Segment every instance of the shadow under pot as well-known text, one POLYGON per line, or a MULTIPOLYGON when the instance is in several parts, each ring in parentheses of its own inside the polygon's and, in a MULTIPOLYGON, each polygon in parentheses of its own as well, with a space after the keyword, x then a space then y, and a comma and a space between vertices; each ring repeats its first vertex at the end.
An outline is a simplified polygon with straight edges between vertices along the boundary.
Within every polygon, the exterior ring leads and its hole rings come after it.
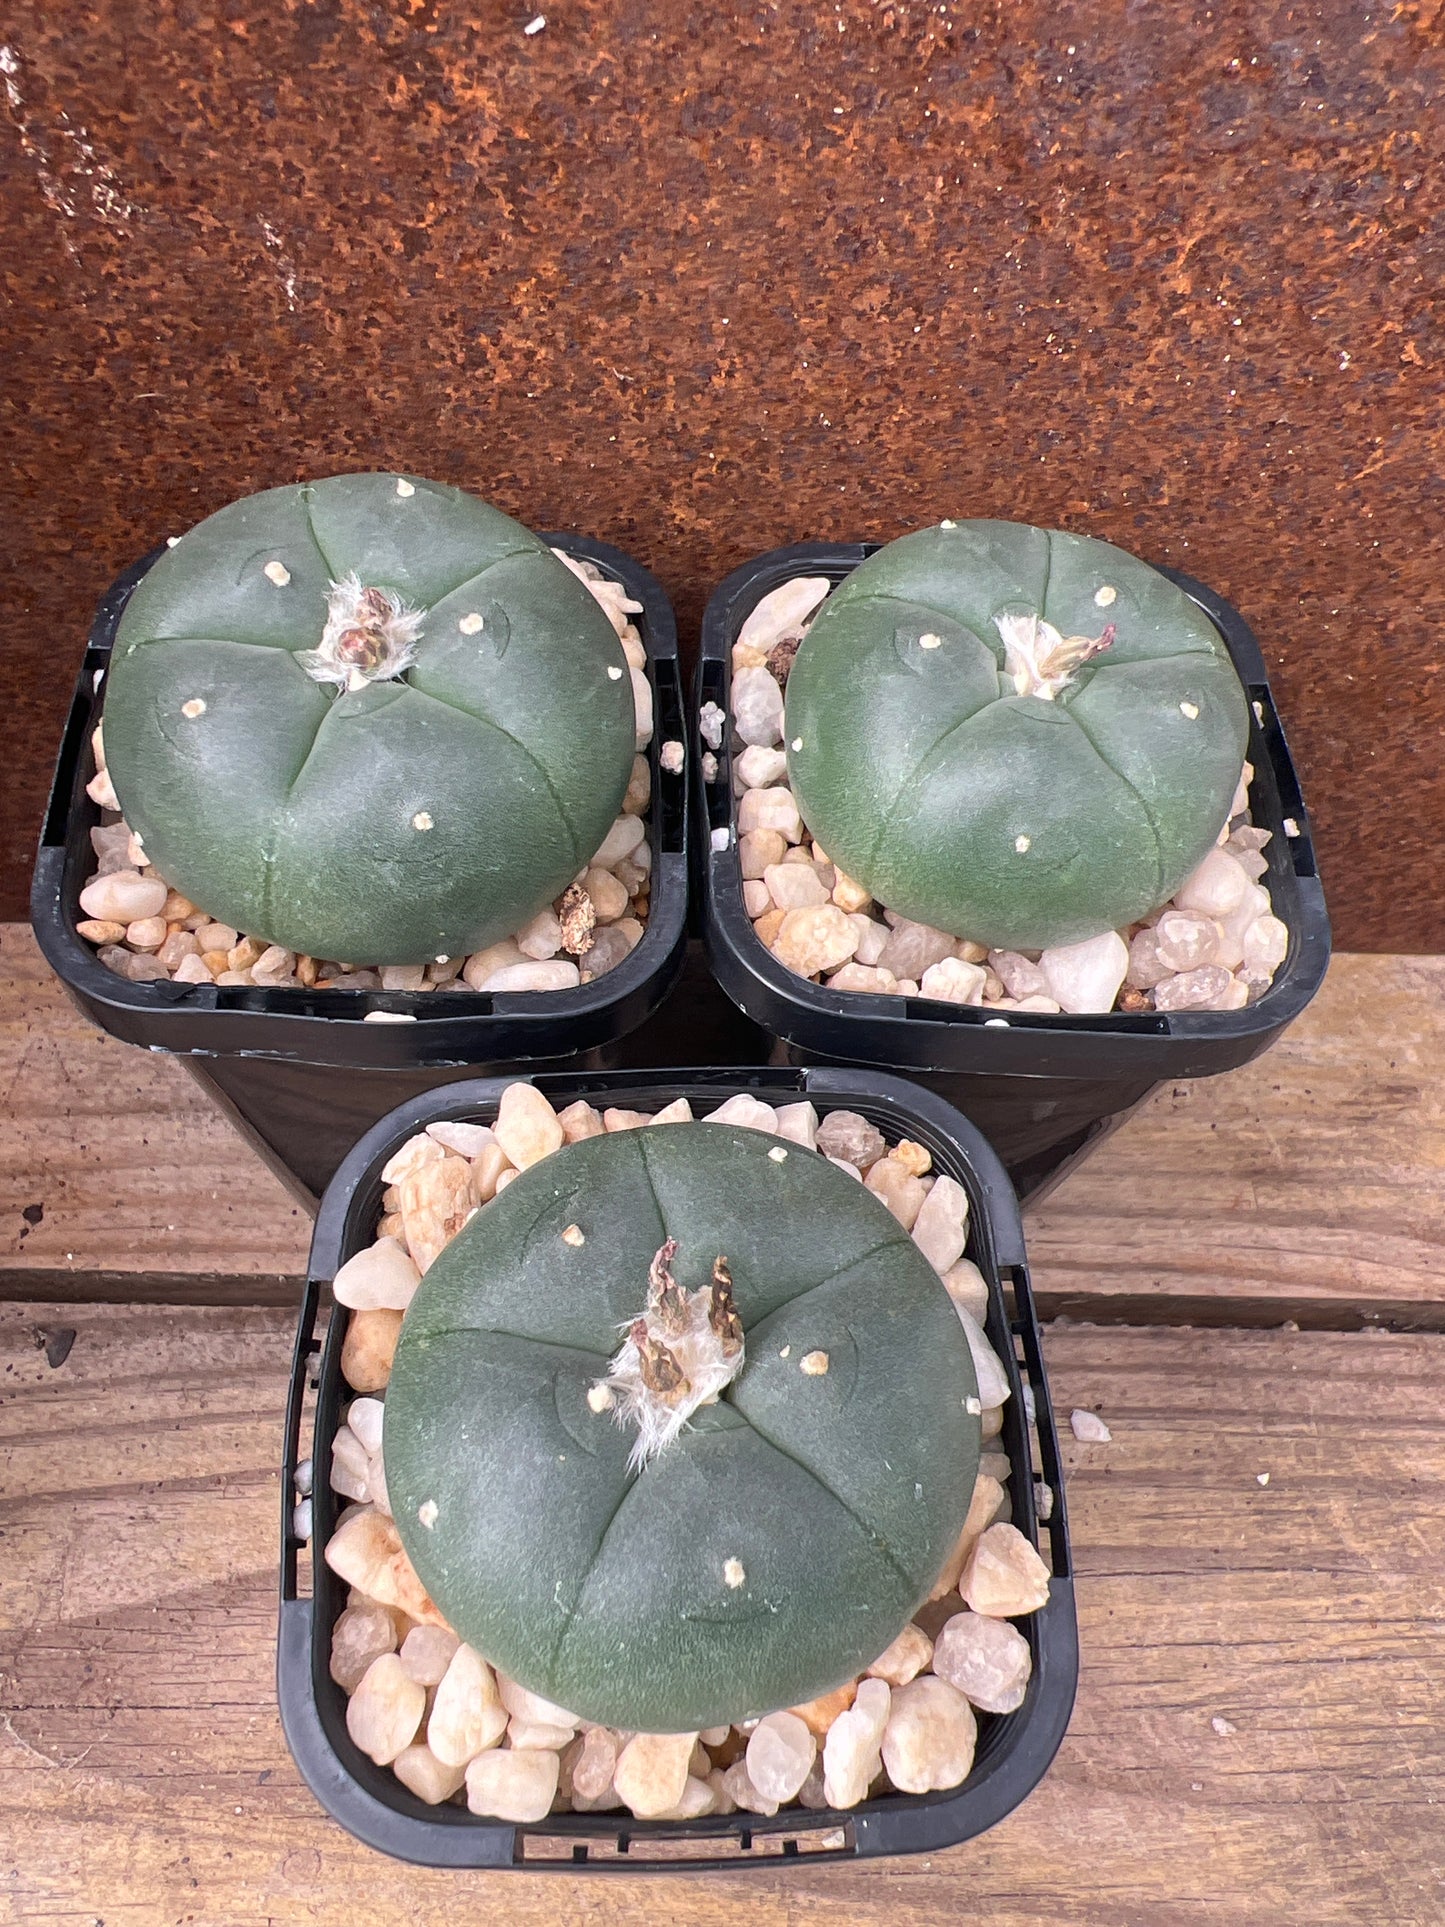
POLYGON ((661 1005, 683 962, 687 900, 687 794, 675 620, 658 582, 626 554, 577 534, 537 535, 465 492, 400 474, 355 474, 246 497, 147 555, 115 581, 97 609, 59 757, 34 875, 31 916, 41 949, 85 1014, 121 1041, 174 1053, 309 1209, 358 1135, 402 1100, 477 1071, 559 1060, 595 1067, 626 1061, 624 1040, 661 1005))
POLYGON ((957 1844, 1011 1812, 1044 1773, 1066 1729, 1077 1677, 1077 1637, 1058 1451, 1015 1202, 1000 1164, 975 1129, 933 1095, 886 1076, 823 1070, 699 1071, 476 1081, 426 1095, 379 1123, 348 1157, 322 1200, 298 1338, 287 1424, 278 1686, 284 1729, 303 1776, 331 1815, 369 1845, 428 1865, 678 1870, 919 1851, 957 1844), (316 1327, 326 1286, 335 1297, 324 1337, 316 1327))
POLYGON ((1206 586, 1097 541, 1004 523, 963 521, 880 545, 805 543, 766 553, 729 575, 707 604, 697 680, 694 758, 705 937, 716 980, 744 1014, 774 1038, 772 1061, 898 1068, 955 1103, 990 1137, 1023 1200, 1038 1199, 1163 1080, 1211 1075, 1240 1066, 1266 1048, 1314 997, 1329 959, 1329 928, 1303 801, 1255 638, 1239 613, 1206 586))

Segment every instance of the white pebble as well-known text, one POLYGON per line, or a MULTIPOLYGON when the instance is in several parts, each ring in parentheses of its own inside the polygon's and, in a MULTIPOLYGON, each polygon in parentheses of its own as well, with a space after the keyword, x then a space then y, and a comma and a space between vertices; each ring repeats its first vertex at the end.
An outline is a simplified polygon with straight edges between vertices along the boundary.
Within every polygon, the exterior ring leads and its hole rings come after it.
POLYGON ((717 1123, 738 1125, 769 1133, 777 1133, 777 1115, 772 1107, 744 1093, 740 1093, 727 1100, 708 1116, 705 1121, 717 1123))
POLYGON ((1175 894, 1174 903, 1178 909, 1195 912, 1216 919, 1227 915, 1241 904, 1250 880, 1233 855, 1224 848, 1212 849, 1175 894))
POLYGON ((427 1727, 427 1743, 444 1764, 461 1768, 485 1749, 495 1746, 505 1731, 509 1716, 501 1704, 492 1670, 469 1645, 459 1645, 437 1689, 427 1727))
POLYGON ((524 1170, 561 1147, 565 1134, 554 1109, 545 1096, 532 1085, 519 1082, 510 1085, 504 1090, 493 1129, 496 1141, 507 1158, 518 1170, 524 1170))
POLYGON ((780 749, 755 744, 748 747, 735 759, 733 767, 744 789, 766 788, 786 781, 787 761, 785 752, 780 749))
POLYGON ((967 1611, 952 1617, 939 1632, 934 1647, 933 1672, 958 1690, 979 1710, 1001 1714, 1016 1710, 1023 1702, 1032 1670, 1032 1656, 1028 1641, 1009 1621, 967 1611))
POLYGON ((537 1749, 513 1750, 490 1749, 477 1755, 466 1768, 467 1805, 471 1812, 515 1823, 539 1822, 550 1812, 557 1790, 560 1771, 559 1755, 554 1751, 537 1749))
POLYGON ((696 1733, 658 1735, 639 1733, 623 1748, 617 1762, 613 1786, 631 1813, 640 1818, 657 1817, 677 1806, 684 1794, 696 1733))
POLYGON ((537 961, 503 966, 488 977, 485 986, 488 993, 499 994, 532 991, 549 991, 576 987, 580 981, 580 974, 576 963, 558 958, 548 961, 537 961))
POLYGON ((1091 1411, 1076 1409, 1071 1412, 1070 1421, 1071 1429, 1076 1440, 1093 1443, 1107 1443, 1112 1441, 1112 1433, 1104 1421, 1091 1411))
POLYGON ((1004 1367, 993 1350, 978 1320, 955 1298, 955 1307, 968 1339, 978 1383, 978 1396, 985 1409, 1002 1405, 1010 1395, 1010 1387, 1004 1367))
POLYGON ((80 907, 87 917, 126 925, 159 915, 169 894, 166 884, 160 878, 144 876, 130 871, 116 871, 94 879, 80 893, 80 907))
POLYGON ((737 672, 732 681, 731 704, 737 733, 746 744, 771 747, 780 741, 783 719, 783 694, 777 682, 766 668, 750 668, 737 672))
POLYGON ((384 1236, 346 1261, 334 1276, 332 1291, 337 1302, 354 1310, 407 1310, 422 1275, 407 1252, 396 1239, 384 1236))
POLYGON ((1065 1012, 1099 1014, 1111 1011, 1129 965, 1129 950, 1117 932, 1111 931, 1077 943, 1045 949, 1038 962, 1050 994, 1065 1012))
POLYGON ((955 1179, 939 1174, 920 1209, 911 1233, 913 1240, 941 1276, 949 1271, 962 1255, 967 1239, 968 1204, 966 1191, 955 1179))
POLYGON ((978 1005, 982 1003, 986 977, 984 969, 976 964, 965 962, 955 957, 949 957, 929 966, 920 979, 920 993, 924 998, 966 1005, 978 1005))
POLYGON ((634 746, 636 751, 641 751, 651 742, 654 731, 654 711, 651 685, 644 670, 631 666, 628 672, 631 679, 634 703, 635 735, 634 746))
POLYGON ((881 1747, 892 1703, 892 1691, 885 1681, 866 1677, 859 1685, 853 1705, 835 1719, 827 1732, 823 1753, 825 1795, 830 1806, 842 1809, 852 1808, 863 1800, 880 1764, 881 1747))
POLYGON ((397 1654, 385 1653, 372 1662, 347 1703, 346 1723, 353 1742, 379 1765, 390 1764, 414 1739, 422 1721, 426 1698, 425 1689, 407 1675, 397 1654))
POLYGON ((610 870, 633 853, 644 840, 645 826, 641 817, 624 814, 616 818, 588 867, 610 870))
POLYGON ((749 1782, 765 1797, 782 1806, 795 1797, 813 1765, 817 1751, 816 1741, 802 1719, 790 1712, 777 1712, 760 1720, 749 1739, 745 1757, 749 1782))
POLYGON ((368 1455, 378 1452, 382 1446, 385 1407, 382 1401, 369 1395, 353 1399, 348 1409, 346 1422, 348 1427, 360 1441, 368 1455))
POLYGON ((821 577, 795 577, 763 597, 752 609, 738 632, 737 644, 756 648, 765 653, 784 635, 801 627, 827 595, 831 586, 829 579, 821 577))

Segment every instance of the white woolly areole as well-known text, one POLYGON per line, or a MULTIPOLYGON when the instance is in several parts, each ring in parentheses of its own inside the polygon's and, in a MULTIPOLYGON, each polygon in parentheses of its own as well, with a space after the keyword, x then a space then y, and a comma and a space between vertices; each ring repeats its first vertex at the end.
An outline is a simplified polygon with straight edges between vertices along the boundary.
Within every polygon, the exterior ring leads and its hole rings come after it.
POLYGON ((1005 615, 994 618, 1005 648, 1005 670, 1019 696, 1032 696, 1051 702, 1071 682, 1074 671, 1095 655, 1108 648, 1114 640, 1115 626, 1110 623, 1097 639, 1080 636, 1063 637, 1054 626, 1035 613, 1005 615))
POLYGON ((415 643, 420 634, 425 612, 411 609, 395 592, 364 585, 354 571, 338 582, 332 582, 327 597, 328 617, 318 650, 297 653, 296 661, 318 682, 335 683, 349 691, 361 689, 373 681, 395 679, 415 661, 415 643))
MULTIPOLYGON (((710 1284, 689 1293, 677 1285, 669 1268, 678 1246, 669 1238, 656 1255, 650 1270, 647 1307, 642 1316, 632 1322, 605 1379, 592 1389, 611 1393, 615 1422, 637 1429, 627 1468, 637 1473, 678 1438, 697 1408, 714 1402, 741 1369, 746 1355, 742 1328, 734 1308, 726 1259, 718 1256, 710 1284)), ((589 1394, 589 1405, 596 1411, 608 1409, 589 1394)))

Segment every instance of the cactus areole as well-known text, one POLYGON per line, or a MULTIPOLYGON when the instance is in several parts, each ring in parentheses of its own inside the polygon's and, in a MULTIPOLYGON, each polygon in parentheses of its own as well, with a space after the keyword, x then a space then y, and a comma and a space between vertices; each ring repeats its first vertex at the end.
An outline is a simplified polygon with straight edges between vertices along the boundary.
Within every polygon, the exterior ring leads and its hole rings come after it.
POLYGON ((107 762, 124 815, 161 875, 213 917, 264 940, 332 961, 412 963, 470 951, 511 933, 557 895, 597 849, 623 800, 634 748, 633 696, 625 655, 606 615, 584 586, 525 528, 464 491, 394 474, 355 474, 256 494, 217 512, 180 539, 142 579, 124 610, 114 646, 103 714, 107 762))
POLYGON ((636 1129, 567 1146, 518 1178, 436 1258, 405 1316, 386 1399, 385 1476, 398 1531, 423 1583, 455 1631, 507 1674, 583 1719, 650 1733, 702 1729, 803 1702, 859 1674, 897 1635, 925 1596, 960 1535, 981 1450, 976 1381, 965 1334, 937 1274, 878 1199, 818 1154, 747 1128, 702 1122, 636 1129))
POLYGON ((1138 920, 1167 900, 1217 840, 1239 778, 1247 743, 1247 702, 1221 637, 1201 611, 1158 571, 1106 542, 1017 524, 978 520, 944 524, 889 543, 854 570, 823 606, 798 651, 785 688, 788 776, 806 824, 837 865, 896 913, 991 946, 1031 950, 1081 940, 1138 920))

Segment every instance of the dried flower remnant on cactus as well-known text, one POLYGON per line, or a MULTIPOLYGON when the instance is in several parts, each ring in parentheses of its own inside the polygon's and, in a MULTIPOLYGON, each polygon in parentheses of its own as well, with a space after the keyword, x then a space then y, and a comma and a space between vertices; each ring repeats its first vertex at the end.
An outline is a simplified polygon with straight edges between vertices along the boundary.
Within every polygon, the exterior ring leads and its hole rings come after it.
POLYGON ((1056 628, 1037 614, 1000 616, 994 620, 1005 645, 1005 673, 1012 679, 1017 694, 1052 701, 1071 682, 1074 672, 1094 656, 1109 648, 1115 639, 1116 626, 1110 622, 1096 639, 1077 635, 1064 638, 1056 628))
POLYGON ((410 608, 394 592, 363 584, 354 572, 329 587, 327 621, 318 650, 297 653, 296 660, 315 681, 336 683, 348 691, 360 690, 373 681, 394 679, 412 664, 424 615, 410 608))
POLYGON ((659 1249, 650 1265, 647 1310, 632 1323, 603 1384, 615 1397, 614 1414, 617 1424, 635 1426, 637 1434, 629 1456, 629 1470, 639 1471, 674 1441, 698 1407, 714 1401, 741 1369, 745 1354, 743 1329, 733 1301, 731 1276, 725 1256, 717 1256, 709 1284, 689 1293, 678 1284, 670 1268, 678 1247, 671 1237, 659 1249))

